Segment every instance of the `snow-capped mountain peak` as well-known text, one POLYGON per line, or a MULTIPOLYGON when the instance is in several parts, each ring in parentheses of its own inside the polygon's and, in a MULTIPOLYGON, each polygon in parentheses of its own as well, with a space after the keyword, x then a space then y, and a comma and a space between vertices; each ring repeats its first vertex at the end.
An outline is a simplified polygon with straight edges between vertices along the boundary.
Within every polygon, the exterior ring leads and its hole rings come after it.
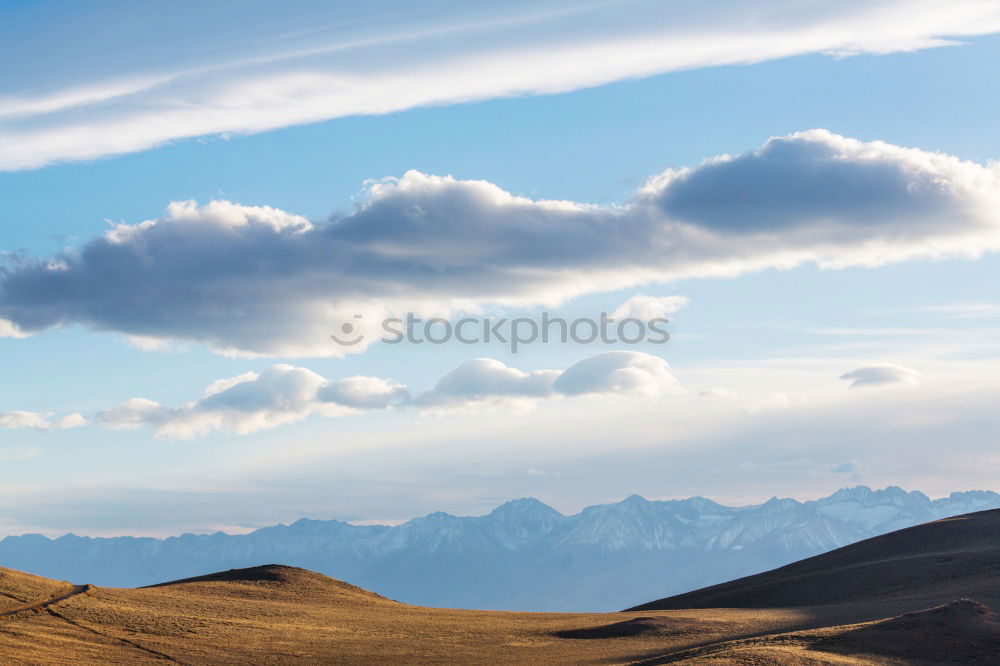
POLYGON ((879 490, 857 485, 812 502, 776 497, 754 506, 728 507, 702 497, 652 501, 634 494, 618 502, 587 507, 575 515, 564 515, 533 497, 508 501, 482 517, 461 517, 438 511, 395 526, 361 526, 339 521, 301 519, 289 525, 275 525, 243 535, 185 535, 163 539, 126 537, 92 538, 68 535, 52 540, 39 535, 10 536, 0 541, 0 565, 46 576, 112 586, 142 585, 226 569, 275 562, 312 569, 406 602, 427 605, 534 610, 609 610, 768 569, 896 529, 949 516, 1000 507, 1000 495, 987 491, 955 492, 940 500, 893 486, 879 490))

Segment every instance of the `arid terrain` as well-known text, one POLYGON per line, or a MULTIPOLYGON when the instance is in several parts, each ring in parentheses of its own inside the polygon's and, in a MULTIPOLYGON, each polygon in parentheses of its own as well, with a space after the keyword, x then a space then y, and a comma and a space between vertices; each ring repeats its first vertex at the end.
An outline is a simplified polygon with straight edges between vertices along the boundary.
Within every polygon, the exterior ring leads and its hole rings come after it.
POLYGON ((235 570, 138 589, 93 587, 84 581, 60 582, 0 568, 0 662, 51 664, 172 662, 190 664, 281 663, 526 663, 605 664, 716 663, 769 664, 868 664, 1000 663, 1000 534, 1000 511, 988 511, 930 523, 871 539, 770 572, 648 604, 626 612, 603 614, 519 613, 425 608, 405 605, 309 571, 276 565, 235 570))

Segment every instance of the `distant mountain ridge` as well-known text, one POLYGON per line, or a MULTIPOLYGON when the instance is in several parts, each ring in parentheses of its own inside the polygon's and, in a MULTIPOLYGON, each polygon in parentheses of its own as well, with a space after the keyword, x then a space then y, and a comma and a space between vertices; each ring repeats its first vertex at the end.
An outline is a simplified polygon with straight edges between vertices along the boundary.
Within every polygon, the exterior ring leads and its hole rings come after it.
POLYGON ((873 536, 941 518, 1000 507, 1000 494, 988 491, 957 492, 939 500, 893 486, 877 491, 860 485, 811 502, 774 498, 757 506, 727 507, 702 497, 652 502, 634 494, 619 503, 591 506, 568 517, 535 499, 527 498, 507 502, 483 517, 458 517, 439 511, 396 526, 358 526, 335 520, 309 520, 263 528, 245 535, 189 534, 163 539, 136 537, 92 538, 67 535, 52 540, 40 535, 9 536, 0 541, 0 566, 29 571, 38 575, 108 586, 140 586, 228 569, 276 562, 317 571, 400 601, 419 605, 518 610, 612 610, 767 570, 873 536))

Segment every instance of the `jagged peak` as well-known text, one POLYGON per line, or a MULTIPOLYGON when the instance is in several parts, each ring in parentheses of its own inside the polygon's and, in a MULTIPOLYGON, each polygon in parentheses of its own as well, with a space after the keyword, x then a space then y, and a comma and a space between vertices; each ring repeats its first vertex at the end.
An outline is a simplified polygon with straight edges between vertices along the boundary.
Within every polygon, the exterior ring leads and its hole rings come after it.
POLYGON ((998 493, 989 490, 973 489, 974 490, 960 491, 954 491, 950 493, 947 499, 963 499, 967 498, 984 499, 992 499, 998 497, 998 493))
POLYGON ((682 504, 699 508, 710 508, 714 509, 719 508, 725 508, 720 504, 710 499, 699 495, 681 500, 675 500, 682 504))
POLYGON ((909 492, 896 485, 889 485, 883 489, 875 492, 876 495, 882 494, 882 495, 902 497, 917 495, 923 496, 923 494, 918 491, 909 492))
POLYGON ((310 527, 338 526, 353 527, 351 524, 346 522, 335 519, 328 519, 324 520, 320 519, 313 519, 302 517, 290 524, 289 527, 298 529, 310 527))
POLYGON ((780 498, 776 496, 772 496, 772 497, 759 506, 766 507, 779 507, 797 505, 803 504, 794 498, 780 498))
POLYGON ((861 485, 853 487, 841 489, 819 502, 849 499, 859 501, 880 500, 884 498, 892 500, 916 500, 926 504, 931 501, 929 497, 920 491, 908 491, 898 485, 889 485, 884 488, 874 490, 868 486, 861 485))
POLYGON ((876 493, 868 485, 857 485, 859 486, 847 487, 839 489, 831 495, 818 501, 820 501, 867 498, 872 496, 876 493))

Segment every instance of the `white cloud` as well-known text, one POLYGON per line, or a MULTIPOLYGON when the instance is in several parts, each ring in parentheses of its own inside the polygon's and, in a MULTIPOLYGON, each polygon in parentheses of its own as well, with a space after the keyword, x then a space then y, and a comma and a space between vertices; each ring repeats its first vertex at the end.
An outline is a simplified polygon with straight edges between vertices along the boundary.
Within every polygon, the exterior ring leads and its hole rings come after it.
MULTIPOLYGON (((104 24, 100 30, 79 29, 55 57, 48 45, 60 38, 47 32, 64 26, 49 19, 23 31, 28 37, 9 45, 10 54, 24 69, 0 95, 0 169, 30 168, 62 160, 86 159, 147 149, 172 140, 198 136, 246 133, 352 115, 392 112, 415 107, 516 95, 556 93, 665 72, 773 59, 808 53, 850 54, 908 51, 950 44, 952 37, 1000 32, 1000 7, 988 0, 767 1, 752 3, 732 1, 705 5, 625 0, 611 4, 566 0, 540 9, 535 3, 463 4, 419 3, 401 14, 392 6, 321 3, 290 17, 279 2, 217 9, 202 17, 190 6, 182 17, 166 16, 104 24), (89 63, 84 79, 53 80, 53 72, 79 72, 80 61, 89 63), (184 29, 184 40, 171 32, 184 29)), ((130 15, 124 8, 107 16, 130 15)))
POLYGON ((238 384, 255 381, 259 379, 260 375, 254 372, 249 372, 231 377, 219 379, 212 382, 204 389, 203 394, 205 398, 224 392, 238 384))
POLYGON ((0 413, 0 428, 11 429, 16 429, 29 428, 41 430, 48 430, 51 426, 48 419, 48 415, 36 412, 22 411, 11 411, 13 412, 0 413))
POLYGON ((53 416, 50 412, 12 411, 8 412, 0 412, 0 429, 32 429, 39 430, 68 429, 82 426, 87 424, 87 420, 79 413, 70 414, 53 421, 53 416))
POLYGON ((84 426, 88 424, 88 420, 82 415, 78 413, 73 413, 59 419, 54 423, 53 427, 57 429, 70 429, 84 426))
POLYGON ((680 389, 664 360, 639 352, 606 352, 579 362, 565 371, 547 370, 523 372, 492 359, 474 359, 455 368, 440 379, 433 390, 411 397, 406 386, 379 377, 355 376, 332 382, 307 369, 288 365, 276 365, 260 373, 248 373, 211 383, 200 399, 174 409, 144 398, 134 398, 96 415, 98 424, 113 429, 153 427, 157 436, 170 439, 192 439, 216 431, 246 434, 304 420, 314 414, 331 418, 367 411, 412 406, 424 410, 480 409, 484 407, 516 407, 566 395, 607 394, 655 396, 680 389))
POLYGON ((550 397, 556 394, 554 384, 560 373, 553 370, 543 370, 525 372, 509 367, 496 359, 480 358, 465 362, 443 376, 433 390, 418 397, 417 403, 425 407, 448 405, 465 405, 490 401, 502 401, 513 402, 550 397))
POLYGON ((22 338, 29 337, 30 334, 24 332, 14 323, 4 319, 0 318, 0 339, 5 338, 22 338))
POLYGON ((680 385, 670 372, 669 366, 665 360, 645 353, 630 351, 614 351, 603 353, 581 361, 568 368, 554 382, 555 389, 566 395, 575 395, 603 393, 642 395, 652 397, 680 390, 680 385))
POLYGON ((840 376, 840 379, 852 382, 850 388, 870 386, 878 386, 890 384, 901 384, 914 385, 918 383, 922 375, 917 371, 900 365, 890 364, 881 364, 871 366, 861 367, 840 376))
POLYGON ((668 363, 662 359, 642 352, 626 351, 612 351, 598 354, 578 362, 563 371, 545 370, 525 372, 509 367, 498 360, 483 358, 466 362, 444 376, 432 390, 417 397, 414 403, 424 408, 444 407, 465 409, 497 405, 521 407, 529 407, 539 400, 569 396, 594 394, 656 397, 680 390, 680 385, 670 372, 668 363))
POLYGON ((307 369, 286 365, 276 365, 260 373, 248 373, 214 382, 206 389, 201 399, 178 408, 168 408, 146 398, 135 398, 111 409, 99 412, 96 417, 97 423, 110 428, 132 428, 150 426, 155 427, 157 436, 173 439, 188 439, 203 436, 215 430, 243 434, 269 429, 303 420, 313 413, 335 416, 352 412, 352 408, 331 401, 326 403, 317 398, 319 391, 331 385, 323 377, 307 369))
POLYGON ((635 318, 645 321, 660 318, 667 318, 681 308, 687 305, 690 300, 686 297, 677 295, 664 297, 655 297, 639 294, 630 298, 615 309, 611 317, 616 319, 635 318))
POLYGON ((170 412, 157 402, 144 398, 133 398, 110 409, 99 412, 95 418, 96 422, 102 426, 114 429, 126 429, 137 428, 145 425, 158 426, 167 420, 170 412))
POLYGON ((384 409, 394 404, 407 401, 409 395, 406 387, 393 381, 375 377, 361 375, 346 378, 320 388, 317 393, 318 399, 323 402, 337 404, 350 408, 363 409, 384 409))
POLYGON ((733 276, 749 271, 814 263, 822 267, 871 266, 920 257, 975 256, 1000 248, 1000 164, 980 165, 944 155, 873 142, 865 143, 817 130, 769 140, 762 148, 742 155, 717 157, 691 169, 670 170, 653 179, 626 205, 603 207, 565 201, 537 201, 511 195, 491 183, 414 173, 372 184, 365 201, 353 213, 320 224, 268 206, 253 207, 218 201, 199 207, 190 202, 171 204, 166 217, 133 225, 118 225, 106 235, 49 260, 20 260, 0 272, 0 317, 27 333, 70 322, 152 339, 199 342, 223 353, 293 356, 336 356, 362 351, 378 337, 377 322, 387 315, 411 311, 435 317, 488 305, 557 304, 578 295, 693 277, 733 276), (365 338, 353 347, 334 344, 328 337, 349 323, 365 338))

